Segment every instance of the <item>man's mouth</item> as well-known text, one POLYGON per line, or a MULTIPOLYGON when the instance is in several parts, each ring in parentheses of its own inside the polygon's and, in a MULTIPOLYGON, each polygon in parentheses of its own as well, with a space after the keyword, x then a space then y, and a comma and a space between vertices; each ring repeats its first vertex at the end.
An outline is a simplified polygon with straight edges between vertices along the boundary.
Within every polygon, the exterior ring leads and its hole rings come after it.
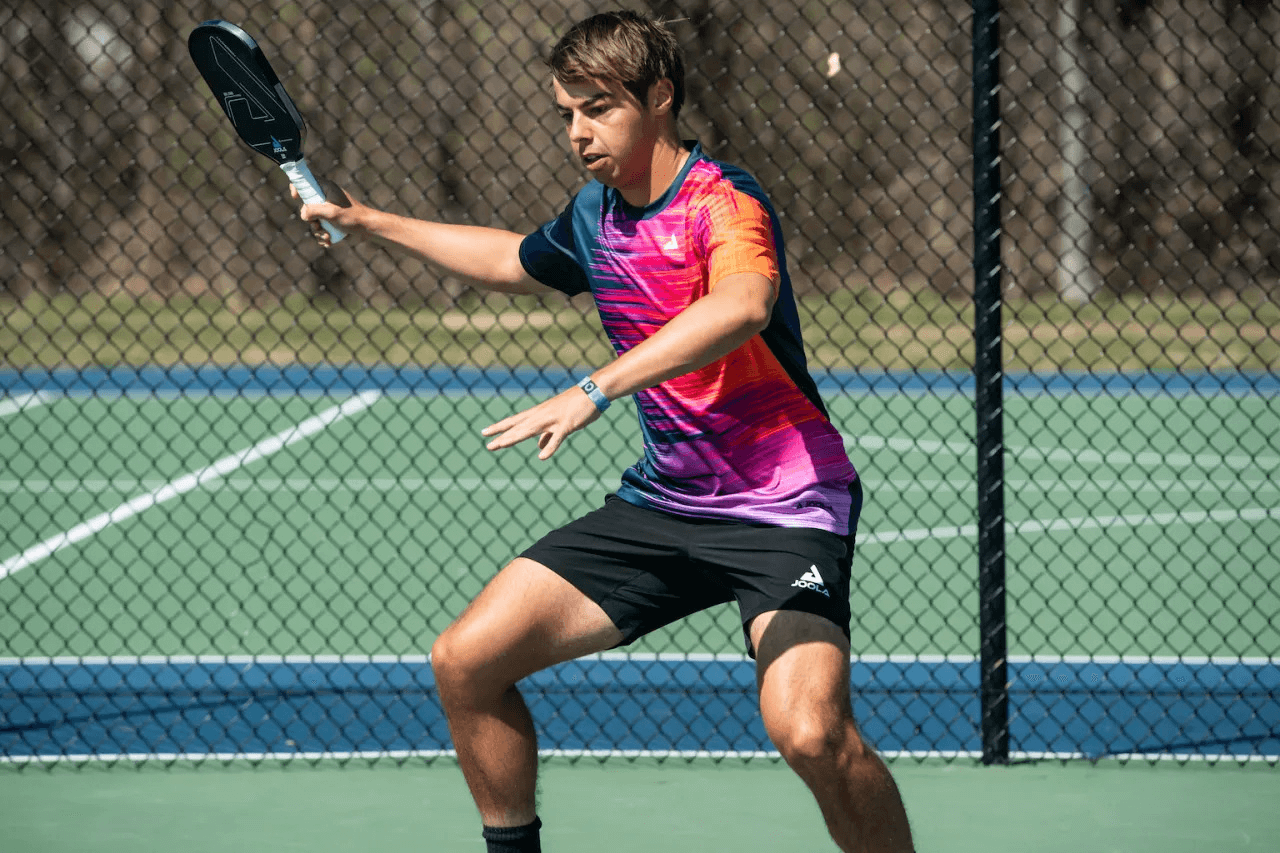
POLYGON ((585 166, 590 167, 604 158, 604 155, 596 154, 583 154, 582 159, 585 166))

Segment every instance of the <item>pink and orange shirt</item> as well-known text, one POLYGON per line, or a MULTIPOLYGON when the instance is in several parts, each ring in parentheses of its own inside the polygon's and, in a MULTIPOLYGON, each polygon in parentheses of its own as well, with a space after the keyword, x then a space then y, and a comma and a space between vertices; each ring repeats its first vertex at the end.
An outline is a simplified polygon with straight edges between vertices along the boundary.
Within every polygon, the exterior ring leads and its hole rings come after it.
POLYGON ((580 191, 561 215, 524 239, 519 254, 526 270, 537 280, 571 295, 591 290, 607 335, 619 355, 638 344, 729 275, 756 271, 776 284, 777 298, 768 327, 738 349, 704 367, 635 394, 644 443, 644 456, 624 473, 618 495, 631 503, 680 515, 788 527, 811 527, 847 536, 857 521, 852 491, 857 476, 807 370, 796 308, 786 267, 778 219, 759 185, 743 170, 708 158, 697 145, 680 174, 662 198, 642 209, 627 204, 617 192, 593 181, 580 191))

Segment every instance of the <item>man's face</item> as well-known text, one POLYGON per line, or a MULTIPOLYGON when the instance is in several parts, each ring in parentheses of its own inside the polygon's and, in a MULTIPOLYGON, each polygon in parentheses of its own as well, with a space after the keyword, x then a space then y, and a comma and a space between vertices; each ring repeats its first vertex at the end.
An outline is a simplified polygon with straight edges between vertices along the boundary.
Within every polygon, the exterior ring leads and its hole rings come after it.
POLYGON ((626 198, 628 188, 647 186, 654 147, 665 125, 668 107, 663 107, 663 80, 651 87, 647 103, 642 103, 618 82, 592 81, 564 84, 553 80, 556 109, 565 123, 571 150, 590 174, 605 185, 618 189, 626 198))

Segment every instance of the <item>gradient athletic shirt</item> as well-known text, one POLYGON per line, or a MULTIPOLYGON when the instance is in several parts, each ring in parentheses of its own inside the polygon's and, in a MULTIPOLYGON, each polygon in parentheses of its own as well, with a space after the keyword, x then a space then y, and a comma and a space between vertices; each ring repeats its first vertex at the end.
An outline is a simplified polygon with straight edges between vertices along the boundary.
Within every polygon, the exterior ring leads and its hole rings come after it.
POLYGON ((857 476, 806 368, 798 317, 785 265, 779 221, 763 192, 751 175, 708 158, 696 144, 681 173, 662 197, 643 209, 628 205, 617 192, 594 180, 580 191, 560 216, 524 239, 520 248, 520 260, 533 279, 571 295, 591 290, 607 335, 620 355, 642 341, 729 275, 755 271, 774 281, 778 297, 767 328, 738 349, 702 368, 634 394, 644 439, 644 458, 625 472, 617 495, 631 503, 680 515, 790 527, 820 528, 844 536, 851 531, 851 485, 857 476))

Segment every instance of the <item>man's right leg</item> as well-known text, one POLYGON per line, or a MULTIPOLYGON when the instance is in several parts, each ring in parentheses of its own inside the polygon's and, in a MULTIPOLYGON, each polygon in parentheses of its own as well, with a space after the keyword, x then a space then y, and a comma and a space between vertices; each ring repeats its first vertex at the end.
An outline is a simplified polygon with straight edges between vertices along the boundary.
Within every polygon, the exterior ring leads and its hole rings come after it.
POLYGON ((617 646, 623 637, 601 608, 567 581, 540 563, 518 557, 499 573, 433 644, 431 662, 461 768, 486 827, 520 827, 534 822, 537 763, 536 739, 531 714, 514 685, 522 678, 552 665, 617 646))

